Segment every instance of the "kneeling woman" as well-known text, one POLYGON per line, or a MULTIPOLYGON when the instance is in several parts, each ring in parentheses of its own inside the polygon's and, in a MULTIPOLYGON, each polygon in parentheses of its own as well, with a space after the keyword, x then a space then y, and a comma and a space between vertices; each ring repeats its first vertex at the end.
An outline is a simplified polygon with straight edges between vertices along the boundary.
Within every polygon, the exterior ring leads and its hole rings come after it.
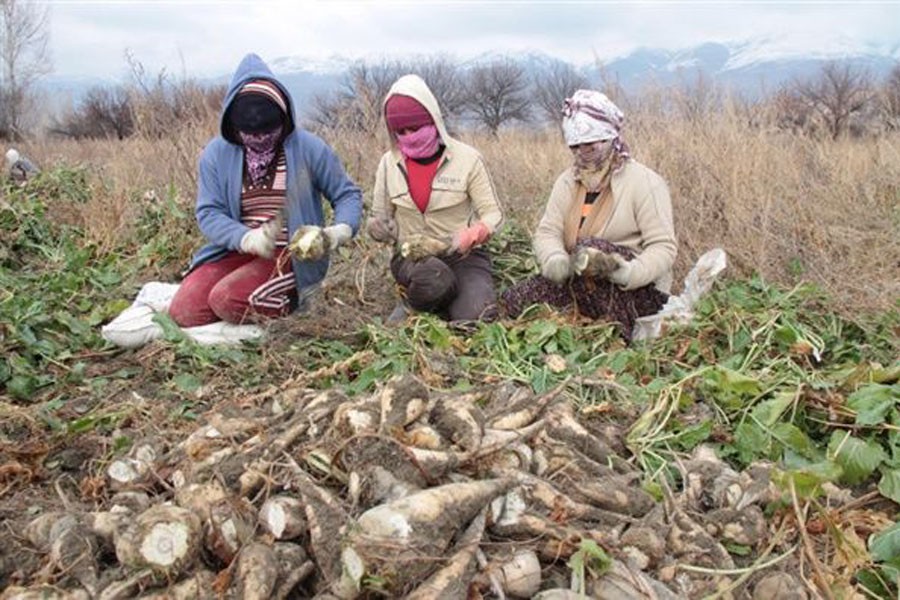
POLYGON ((562 126, 565 140, 573 155, 573 164, 558 177, 533 239, 533 246, 542 274, 518 284, 503 292, 502 303, 510 316, 518 316, 528 305, 545 302, 559 308, 575 307, 580 314, 596 319, 607 319, 619 322, 626 337, 630 337, 634 318, 657 312, 666 301, 672 282, 672 268, 677 251, 670 196, 664 180, 651 169, 632 159, 621 134, 624 116, 620 109, 601 92, 579 89, 564 105, 562 126))
POLYGON ((325 142, 297 125, 290 95, 258 55, 247 54, 235 72, 222 110, 220 135, 207 144, 200 159, 196 216, 201 231, 209 242, 197 254, 168 311, 175 322, 184 327, 203 325, 220 320, 237 323, 283 316, 302 306, 328 271, 329 261, 327 254, 308 261, 298 261, 285 251, 289 238, 303 225, 324 226, 323 196, 333 207, 334 224, 322 230, 332 249, 349 240, 358 227, 362 212, 361 191, 347 176, 336 154, 325 142))
POLYGON ((423 80, 415 75, 405 75, 392 86, 384 103, 384 114, 393 148, 384 154, 378 166, 373 194, 373 215, 368 224, 369 235, 379 241, 395 244, 396 252, 391 261, 391 269, 403 297, 388 320, 396 322, 404 318, 410 309, 434 313, 452 321, 470 321, 493 318, 496 314, 496 295, 492 277, 491 258, 483 245, 501 224, 502 214, 493 184, 482 157, 477 150, 453 138, 448 134, 436 99, 423 80))

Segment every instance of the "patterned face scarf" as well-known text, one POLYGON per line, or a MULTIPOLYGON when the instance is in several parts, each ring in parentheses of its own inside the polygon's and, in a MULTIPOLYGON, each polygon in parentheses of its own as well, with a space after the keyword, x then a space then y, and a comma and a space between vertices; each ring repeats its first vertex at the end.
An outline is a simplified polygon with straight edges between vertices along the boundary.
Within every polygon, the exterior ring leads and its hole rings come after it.
POLYGON ((610 159, 613 155, 614 147, 612 143, 605 141, 573 147, 575 176, 585 187, 590 192, 599 192, 604 186, 611 171, 612 163, 610 159))
POLYGON ((576 178, 580 181, 591 191, 599 191, 607 182, 611 173, 621 167, 630 155, 629 146, 621 139, 620 132, 624 122, 624 115, 620 109, 602 93, 591 90, 577 90, 572 97, 565 100, 563 110, 563 131, 567 145, 574 147, 591 143, 591 147, 574 150, 576 178), (595 144, 608 141, 608 144, 595 144))
POLYGON ((268 132, 258 133, 248 133, 239 131, 238 135, 245 149, 245 160, 249 177, 252 185, 258 185, 264 178, 276 155, 277 146, 284 127, 280 126, 268 132))

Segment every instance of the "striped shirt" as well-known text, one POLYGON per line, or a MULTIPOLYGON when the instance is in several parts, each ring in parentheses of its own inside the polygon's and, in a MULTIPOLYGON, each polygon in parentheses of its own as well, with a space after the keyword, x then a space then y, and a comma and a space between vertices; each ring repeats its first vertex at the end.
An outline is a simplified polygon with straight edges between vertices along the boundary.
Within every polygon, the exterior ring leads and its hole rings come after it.
MULTIPOLYGON (((278 216, 284 210, 287 172, 284 150, 280 148, 265 177, 257 185, 253 185, 245 168, 242 190, 241 205, 241 222, 252 229, 278 216)), ((275 267, 269 280, 254 290, 249 297, 250 305, 256 308, 275 309, 285 316, 290 310, 290 301, 296 290, 296 283, 292 273, 290 260, 283 257, 288 241, 287 223, 285 222, 276 240, 275 267)))
MULTIPOLYGON (((286 159, 283 148, 278 150, 275 160, 263 180, 257 185, 252 185, 245 171, 243 182, 241 204, 241 222, 251 228, 255 228, 280 214, 284 207, 285 201, 286 179, 286 159)), ((287 245, 287 227, 286 222, 277 239, 277 245, 279 249, 287 245)))

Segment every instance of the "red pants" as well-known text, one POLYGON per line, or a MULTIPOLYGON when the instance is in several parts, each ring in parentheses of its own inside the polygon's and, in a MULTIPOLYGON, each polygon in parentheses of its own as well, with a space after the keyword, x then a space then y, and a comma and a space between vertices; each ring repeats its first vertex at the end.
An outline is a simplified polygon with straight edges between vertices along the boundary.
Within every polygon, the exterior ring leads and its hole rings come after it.
POLYGON ((204 325, 221 320, 236 324, 283 316, 289 313, 296 299, 296 289, 289 260, 284 260, 280 274, 276 259, 267 259, 248 254, 232 252, 220 260, 200 265, 185 277, 169 308, 169 314, 179 326, 186 327, 204 325))

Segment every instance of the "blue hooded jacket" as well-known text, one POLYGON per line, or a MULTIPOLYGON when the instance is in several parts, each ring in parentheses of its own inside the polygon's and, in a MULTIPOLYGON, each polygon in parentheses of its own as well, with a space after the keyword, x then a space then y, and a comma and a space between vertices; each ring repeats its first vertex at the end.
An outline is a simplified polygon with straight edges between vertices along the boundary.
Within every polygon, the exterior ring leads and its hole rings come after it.
MULTIPOLYGON (((289 122, 283 143, 287 168, 285 210, 289 239, 300 226, 307 224, 324 226, 323 195, 333 207, 334 223, 346 223, 355 234, 359 227, 363 206, 361 191, 348 177, 337 155, 322 139, 298 127, 293 102, 287 90, 275 77, 263 60, 255 54, 248 54, 242 60, 232 78, 220 116, 220 134, 205 147, 200 159, 196 217, 201 231, 210 243, 198 251, 191 262, 190 270, 204 263, 221 259, 228 251, 239 251, 241 238, 250 229, 240 222, 243 167, 243 149, 226 120, 227 109, 245 83, 255 79, 266 79, 277 85, 287 101, 289 122)), ((325 277, 329 262, 327 256, 321 260, 301 262, 291 259, 298 290, 316 284, 325 277)))

